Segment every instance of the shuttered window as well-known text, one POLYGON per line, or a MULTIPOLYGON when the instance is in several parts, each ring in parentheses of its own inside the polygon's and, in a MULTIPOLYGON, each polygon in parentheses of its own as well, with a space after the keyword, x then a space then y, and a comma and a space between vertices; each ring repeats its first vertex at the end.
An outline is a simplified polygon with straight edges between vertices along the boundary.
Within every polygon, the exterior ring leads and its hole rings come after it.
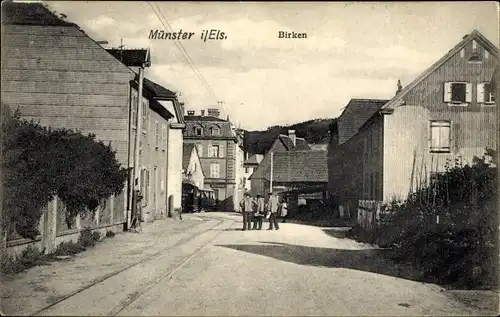
POLYGON ((487 82, 483 83, 479 83, 477 86, 477 102, 479 103, 486 104, 490 104, 494 105, 495 103, 494 87, 490 84, 490 83, 487 82))
POLYGON ((463 106, 471 102, 472 98, 472 86, 470 83, 460 82, 449 82, 444 84, 444 101, 452 105, 461 105, 463 106))

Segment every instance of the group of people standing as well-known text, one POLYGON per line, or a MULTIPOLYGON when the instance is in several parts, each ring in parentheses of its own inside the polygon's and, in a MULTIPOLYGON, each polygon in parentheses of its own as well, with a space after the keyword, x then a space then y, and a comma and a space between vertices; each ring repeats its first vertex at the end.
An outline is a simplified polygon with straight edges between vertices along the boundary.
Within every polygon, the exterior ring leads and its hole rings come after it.
POLYGON ((265 198, 258 194, 256 198, 252 198, 249 193, 245 193, 245 198, 239 203, 243 214, 243 231, 248 230, 261 230, 262 228, 264 217, 269 220, 269 228, 266 230, 273 230, 273 226, 278 231, 279 227, 277 219, 279 217, 285 218, 287 214, 287 204, 284 200, 280 202, 277 196, 272 193, 267 194, 269 195, 267 203, 265 202, 265 198))

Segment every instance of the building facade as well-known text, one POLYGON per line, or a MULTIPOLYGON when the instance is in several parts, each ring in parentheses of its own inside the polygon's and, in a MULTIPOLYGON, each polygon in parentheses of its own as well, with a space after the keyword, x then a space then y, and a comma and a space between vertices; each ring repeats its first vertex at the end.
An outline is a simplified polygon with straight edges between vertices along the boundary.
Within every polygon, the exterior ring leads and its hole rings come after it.
POLYGON ((263 158, 263 155, 259 154, 254 154, 250 156, 249 155, 248 153, 245 153, 245 158, 246 158, 243 164, 243 177, 242 182, 244 185, 245 192, 247 191, 251 192, 251 182, 250 177, 256 170, 263 158))
POLYGON ((208 109, 207 114, 203 109, 199 115, 195 115, 195 111, 188 111, 185 117, 186 127, 184 134, 184 144, 194 144, 197 149, 205 176, 205 185, 214 190, 218 205, 221 210, 228 211, 232 211, 237 210, 238 203, 241 198, 239 189, 240 185, 237 178, 239 174, 238 148, 240 148, 242 143, 242 137, 236 132, 236 128, 229 120, 225 120, 219 117, 221 113, 216 109, 208 109))
POLYGON ((434 173, 444 172, 446 164, 453 164, 457 160, 463 164, 471 163, 474 156, 483 156, 486 148, 496 149, 497 129, 495 92, 490 82, 498 60, 498 49, 477 31, 473 31, 443 57, 406 87, 398 92, 392 99, 370 110, 368 118, 353 135, 341 142, 339 140, 345 133, 339 125, 337 135, 333 137, 330 147, 329 178, 330 188, 342 205, 350 200, 356 209, 394 200, 402 200, 420 184, 431 179, 434 173))
MULTIPOLYGON (((177 173, 178 158, 178 147, 182 146, 182 133, 180 141, 175 139, 176 129, 171 128, 179 123, 176 113, 181 111, 175 93, 145 78, 143 86, 141 133, 139 161, 140 171, 139 175, 140 191, 143 197, 142 204, 143 219, 148 222, 174 214, 174 208, 180 208, 180 205, 175 207, 175 202, 181 200, 181 192, 176 185, 182 182, 181 168, 177 173), (173 200, 174 205, 169 206, 169 197, 173 200)), ((133 168, 133 148, 135 141, 137 124, 136 119, 138 91, 138 81, 132 83, 130 103, 131 114, 130 137, 129 164, 133 168)))
POLYGON ((265 193, 269 191, 269 179, 264 176, 270 174, 271 162, 271 153, 294 151, 298 151, 311 150, 310 146, 303 138, 297 137, 294 130, 289 130, 287 135, 279 135, 268 150, 264 155, 260 163, 249 178, 251 183, 251 195, 255 197, 258 194, 264 195, 265 193))

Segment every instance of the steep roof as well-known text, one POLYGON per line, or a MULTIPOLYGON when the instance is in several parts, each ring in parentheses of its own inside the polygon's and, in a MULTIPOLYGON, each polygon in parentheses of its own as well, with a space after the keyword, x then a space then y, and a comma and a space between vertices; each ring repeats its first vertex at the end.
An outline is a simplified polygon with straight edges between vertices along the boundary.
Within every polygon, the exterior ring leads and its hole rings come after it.
POLYGON ((459 43, 440 59, 426 70, 412 82, 408 85, 399 93, 383 106, 382 109, 391 109, 398 105, 403 101, 403 97, 416 86, 420 83, 432 73, 473 40, 474 40, 479 44, 485 47, 491 54, 497 58, 498 58, 499 49, 478 31, 474 29, 471 33, 463 37, 463 39, 459 43))
POLYGON ((151 66, 149 49, 107 49, 105 50, 123 63, 127 66, 132 67, 141 67, 144 63, 147 67, 151 66))
POLYGON ((310 147, 304 138, 302 138, 296 137, 296 142, 295 146, 289 136, 281 134, 277 137, 281 140, 288 151, 297 150, 308 150, 312 149, 310 147))
POLYGON ((262 160, 264 156, 260 154, 255 154, 251 156, 246 160, 244 161, 244 165, 259 165, 262 160))
POLYGON ((52 12, 48 7, 41 3, 27 3, 4 1, 2 4, 2 10, 1 25, 28 25, 61 26, 77 26, 76 24, 65 21, 52 12))
POLYGON ((227 122, 227 120, 211 116, 203 116, 197 115, 189 116, 191 115, 186 115, 185 117, 184 115, 185 121, 208 121, 227 122))
MULTIPOLYGON (((327 155, 327 151, 317 151, 311 150, 309 151, 298 151, 278 152, 274 153, 273 174, 273 180, 276 182, 328 182, 327 155)), ((270 177, 270 171, 266 171, 264 178, 269 179, 270 177)))
POLYGON ((183 144, 183 154, 182 165, 182 169, 185 170, 188 168, 192 153, 195 148, 195 145, 193 144, 183 144))
POLYGON ((367 120, 371 117, 386 104, 389 100, 373 99, 351 99, 340 116, 337 121, 339 138, 339 144, 342 144, 355 135, 367 120))
POLYGON ((147 78, 144 78, 144 86, 149 90, 157 97, 176 98, 176 93, 158 84, 147 78))

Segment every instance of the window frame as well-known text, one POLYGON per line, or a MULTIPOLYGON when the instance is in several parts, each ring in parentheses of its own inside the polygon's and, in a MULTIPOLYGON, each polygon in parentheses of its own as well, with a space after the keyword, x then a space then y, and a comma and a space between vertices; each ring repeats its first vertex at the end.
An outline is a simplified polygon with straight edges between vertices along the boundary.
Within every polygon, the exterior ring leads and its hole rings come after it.
POLYGON ((220 164, 215 162, 212 162, 210 165, 210 178, 220 178, 220 164), (214 166, 217 166, 216 171, 217 169, 217 173, 214 173, 214 166))
POLYGON ((210 130, 210 135, 213 136, 220 136, 220 132, 221 132, 219 127, 215 126, 211 126, 213 127, 210 127, 209 132, 210 130), (217 131, 217 133, 214 133, 214 131, 217 131))
POLYGON ((131 89, 130 105, 131 107, 131 126, 134 131, 137 127, 137 114, 138 98, 138 94, 136 90, 132 88, 131 89))
MULTIPOLYGON (((452 130, 453 122, 450 120, 429 120, 429 153, 438 154, 451 154, 453 146, 452 144, 453 140, 452 130), (448 135, 448 139, 449 147, 444 147, 441 145, 437 148, 433 148, 433 128, 441 128, 443 127, 447 127, 449 131, 448 135)), ((438 143, 442 143, 440 138, 438 143)), ((441 136, 439 133, 439 139, 441 136)), ((437 130, 440 131, 440 129, 437 130)))
POLYGON ((494 106, 496 103, 496 97, 494 93, 494 87, 492 87, 491 82, 484 82, 482 83, 483 93, 483 104, 489 106, 494 106), (487 84, 490 88, 490 92, 488 95, 488 99, 487 101, 486 94, 486 86, 487 84), (491 97, 493 96, 493 101, 491 101, 491 97))
POLYGON ((209 157, 214 158, 219 158, 220 156, 220 146, 217 144, 211 144, 210 147, 210 153, 209 157), (217 155, 215 155, 214 149, 215 147, 217 151, 216 152, 217 155))
POLYGON ((443 102, 446 103, 450 106, 467 107, 472 103, 472 83, 464 81, 452 81, 448 82, 444 82, 443 87, 443 102), (464 101, 453 101, 453 85, 457 85, 455 84, 460 84, 465 85, 465 92, 464 101))
POLYGON ((194 129, 194 135, 197 136, 203 136, 203 127, 199 126, 195 126, 194 129), (200 132, 198 135, 197 131, 198 132, 198 128, 200 132))

